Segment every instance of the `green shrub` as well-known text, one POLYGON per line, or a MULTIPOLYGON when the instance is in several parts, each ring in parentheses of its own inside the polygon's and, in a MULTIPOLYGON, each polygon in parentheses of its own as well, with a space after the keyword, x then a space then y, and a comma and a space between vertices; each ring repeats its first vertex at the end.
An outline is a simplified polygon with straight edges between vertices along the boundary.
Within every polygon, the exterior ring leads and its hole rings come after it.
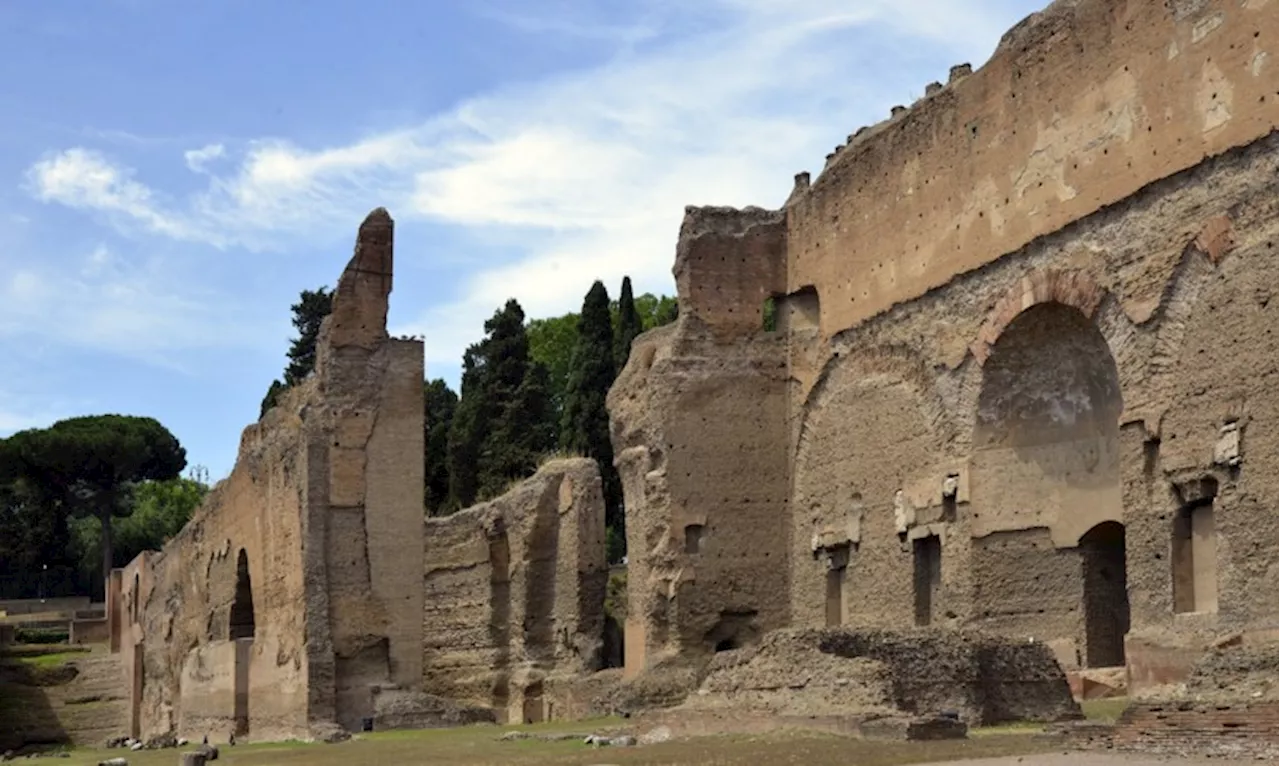
POLYGON ((62 628, 31 628, 17 627, 15 631, 15 643, 24 644, 52 644, 65 643, 69 641, 69 630, 62 628))

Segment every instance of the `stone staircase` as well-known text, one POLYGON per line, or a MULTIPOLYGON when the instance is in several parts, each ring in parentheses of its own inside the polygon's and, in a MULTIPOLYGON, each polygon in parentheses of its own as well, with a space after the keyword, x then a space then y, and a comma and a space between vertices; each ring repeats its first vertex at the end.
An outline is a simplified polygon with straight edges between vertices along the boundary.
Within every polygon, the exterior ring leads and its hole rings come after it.
POLYGON ((127 679, 122 659, 100 647, 90 652, 70 653, 58 661, 42 663, 39 656, 20 658, 10 657, 0 658, 0 719, 5 723, 0 728, 0 752, 32 745, 66 744, 83 745, 99 745, 110 737, 127 733, 128 721, 127 679))

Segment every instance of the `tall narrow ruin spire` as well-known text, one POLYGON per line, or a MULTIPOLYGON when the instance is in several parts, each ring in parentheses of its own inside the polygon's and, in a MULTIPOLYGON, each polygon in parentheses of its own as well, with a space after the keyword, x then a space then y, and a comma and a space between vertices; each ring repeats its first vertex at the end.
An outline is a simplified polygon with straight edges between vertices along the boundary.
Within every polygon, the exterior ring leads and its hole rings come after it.
POLYGON ((339 280, 333 295, 332 313, 326 320, 327 330, 321 337, 331 347, 355 346, 371 348, 387 337, 386 327, 389 295, 392 289, 393 273, 393 245, 394 223, 386 208, 378 207, 367 216, 359 228, 354 253, 339 280))

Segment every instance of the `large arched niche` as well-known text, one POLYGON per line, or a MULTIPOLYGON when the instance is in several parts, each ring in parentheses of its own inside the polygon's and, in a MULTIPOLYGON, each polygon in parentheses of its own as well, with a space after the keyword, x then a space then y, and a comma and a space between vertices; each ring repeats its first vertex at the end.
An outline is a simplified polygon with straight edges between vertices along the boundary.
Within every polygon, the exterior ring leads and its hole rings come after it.
POLYGON ((1105 339, 1094 323, 1081 309, 1055 300, 1031 305, 1009 321, 989 348, 983 366, 973 434, 971 467, 972 527, 975 537, 994 532, 1036 528, 1047 528, 1056 548, 1075 547, 1084 533, 1101 522, 1122 522, 1119 446, 1119 421, 1123 406, 1117 365, 1105 339))
POLYGON ((935 395, 918 384, 919 363, 898 353, 878 351, 843 356, 830 362, 806 403, 793 466, 793 516, 795 524, 792 587, 792 621, 799 625, 848 624, 911 625, 912 561, 897 534, 894 510, 895 496, 946 459, 938 426, 943 410, 935 395))

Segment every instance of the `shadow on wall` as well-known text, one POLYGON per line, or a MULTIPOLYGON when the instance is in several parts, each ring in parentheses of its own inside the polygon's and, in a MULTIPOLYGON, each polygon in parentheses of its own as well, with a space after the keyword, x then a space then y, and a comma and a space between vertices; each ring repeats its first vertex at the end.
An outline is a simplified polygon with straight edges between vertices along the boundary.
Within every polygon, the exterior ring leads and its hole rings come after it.
POLYGON ((1048 479, 1072 485, 1088 486, 1111 480, 1107 467, 1097 462, 1106 455, 1086 448, 1089 441, 1118 439, 1120 414, 1123 408, 1117 366, 1104 337, 1091 320, 1075 307, 1052 302, 1035 305, 1019 314, 1002 333, 983 369, 974 440, 976 450, 1010 448, 1021 458, 1036 463, 1048 479), (1067 442, 1082 462, 1083 471, 1048 446, 1067 442))

